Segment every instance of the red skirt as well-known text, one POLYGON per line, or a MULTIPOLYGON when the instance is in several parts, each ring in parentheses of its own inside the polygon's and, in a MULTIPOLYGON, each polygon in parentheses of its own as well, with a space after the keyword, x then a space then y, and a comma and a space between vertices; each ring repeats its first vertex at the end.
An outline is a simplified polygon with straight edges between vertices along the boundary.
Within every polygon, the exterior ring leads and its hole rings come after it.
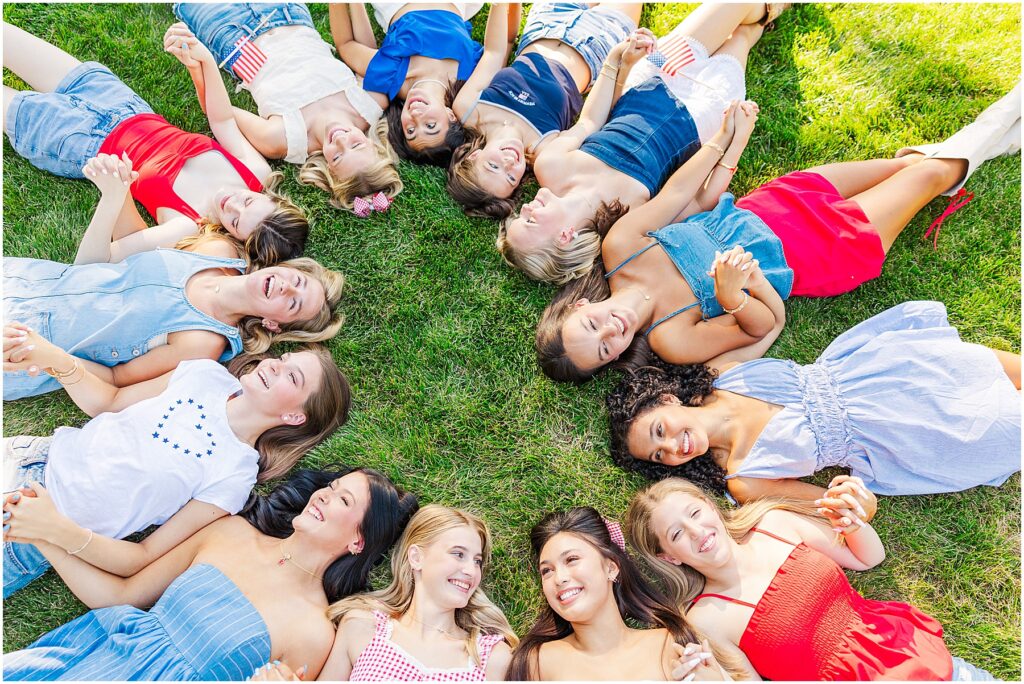
POLYGON ((885 256, 880 237, 861 208, 852 200, 844 199, 830 182, 817 173, 794 172, 773 180, 735 202, 737 206, 750 211, 762 219, 781 240, 788 266, 794 271, 794 282, 791 296, 810 296, 825 297, 843 294, 880 275, 885 256))

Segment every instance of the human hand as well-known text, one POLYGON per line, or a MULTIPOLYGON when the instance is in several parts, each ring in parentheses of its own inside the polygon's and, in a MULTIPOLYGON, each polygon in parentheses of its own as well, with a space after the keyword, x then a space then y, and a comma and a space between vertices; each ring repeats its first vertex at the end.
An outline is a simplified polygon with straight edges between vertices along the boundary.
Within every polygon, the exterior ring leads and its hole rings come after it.
POLYGON ((739 138, 743 140, 748 140, 755 127, 759 112, 759 107, 754 101, 745 101, 738 104, 734 111, 734 115, 735 137, 739 138))
POLYGON ((80 531, 81 529, 58 511, 46 489, 39 482, 29 482, 26 486, 6 497, 3 507, 3 532, 5 541, 32 542, 44 541, 63 546, 61 540, 62 532, 80 531))
POLYGON ((738 245, 724 253, 716 251, 716 255, 707 274, 713 278, 716 299, 724 309, 735 309, 743 303, 743 294, 742 290, 748 286, 751 271, 755 266, 753 255, 738 245))
POLYGON ((657 40, 651 31, 645 28, 639 28, 629 35, 627 39, 618 44, 616 48, 621 48, 619 54, 619 66, 627 69, 631 68, 642 59, 654 52, 657 44, 657 40))
POLYGON ((36 376, 41 369, 57 364, 59 366, 67 354, 44 338, 31 328, 19 322, 12 322, 4 326, 3 355, 3 371, 27 370, 31 376, 36 376))
POLYGON ((670 663, 671 670, 670 675, 670 680, 688 682, 696 679, 701 680, 723 680, 724 676, 722 670, 714 656, 708 640, 703 640, 700 645, 691 643, 684 646, 674 643, 670 663))
POLYGON ((247 681, 301 681, 305 675, 308 669, 305 664, 297 670, 293 672, 287 664, 276 660, 257 668, 247 681))
POLYGON ((862 527, 873 518, 877 510, 877 499, 873 493, 868 490, 860 478, 848 475, 840 475, 833 479, 822 498, 815 501, 818 511, 828 519, 838 533, 845 534, 862 527))
POLYGON ((139 173, 133 170, 131 161, 126 152, 122 152, 121 158, 111 154, 99 154, 89 160, 83 168, 83 174, 90 180, 104 193, 113 192, 126 193, 130 185, 139 178, 139 173))
POLYGON ((734 100, 726 108, 723 112, 723 118, 722 123, 719 129, 713 137, 712 141, 726 150, 731 143, 735 132, 735 122, 736 112, 739 107, 739 102, 734 100))
POLYGON ((165 33, 164 40, 164 50, 174 56, 184 65, 189 68, 199 67, 203 61, 214 61, 212 55, 206 47, 198 40, 184 22, 178 22, 170 26, 165 33))

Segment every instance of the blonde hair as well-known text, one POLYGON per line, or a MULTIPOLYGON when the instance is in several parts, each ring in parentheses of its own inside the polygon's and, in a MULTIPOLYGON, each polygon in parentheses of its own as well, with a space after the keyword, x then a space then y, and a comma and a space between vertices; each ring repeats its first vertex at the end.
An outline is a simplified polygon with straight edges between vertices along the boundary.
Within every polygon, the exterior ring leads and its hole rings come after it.
POLYGON ((303 342, 307 343, 325 341, 335 336, 344 322, 344 315, 338 310, 344 286, 344 277, 341 273, 326 268, 311 258, 304 257, 282 262, 279 266, 295 269, 320 282, 325 291, 325 302, 319 311, 310 319, 280 325, 280 332, 271 332, 263 326, 261 318, 256 316, 247 316, 238 324, 246 353, 263 353, 275 342, 303 342))
POLYGON ((247 260, 251 268, 261 268, 275 265, 284 260, 300 257, 304 251, 309 231, 308 221, 303 211, 286 196, 276 191, 283 179, 283 174, 274 171, 263 183, 263 193, 273 201, 275 207, 255 228, 243 244, 221 226, 204 217, 198 219, 199 231, 196 235, 184 238, 175 245, 175 249, 186 249, 194 251, 196 247, 211 239, 224 239, 231 243, 239 257, 247 260))
POLYGON ((377 160, 367 168, 348 178, 338 178, 334 176, 322 152, 318 151, 310 155, 299 171, 299 179, 301 183, 315 186, 327 192, 330 196, 329 203, 338 209, 352 210, 355 198, 382 192, 388 197, 393 199, 403 190, 403 184, 396 167, 399 158, 387 139, 388 128, 387 121, 382 117, 372 129, 368 138, 376 151, 377 160))
MULTIPOLYGON (((338 623, 350 612, 360 610, 370 611, 379 610, 397 620, 411 608, 415 590, 413 570, 408 561, 409 550, 414 545, 425 547, 435 542, 440 535, 450 530, 465 526, 474 530, 480 537, 485 568, 490 559, 491 541, 487 526, 479 517, 464 511, 433 504, 420 509, 411 519, 397 543, 391 559, 392 583, 384 589, 369 593, 348 597, 333 604, 328 608, 327 616, 338 623)), ((519 641, 503 613, 486 595, 480 586, 471 595, 467 607, 455 610, 455 623, 468 633, 468 649, 475 664, 480 665, 480 655, 475 647, 480 634, 499 634, 514 648, 519 641)))
POLYGON ((698 486, 682 478, 669 477, 637 493, 631 501, 626 514, 624 530, 628 540, 637 549, 661 582, 669 596, 685 611, 693 599, 703 590, 706 579, 701 573, 686 565, 675 565, 658 557, 663 551, 651 524, 651 517, 655 508, 669 495, 679 493, 696 497, 710 504, 721 519, 727 532, 734 540, 739 541, 744 537, 772 510, 783 510, 821 520, 811 502, 788 498, 772 497, 763 498, 726 512, 698 486))

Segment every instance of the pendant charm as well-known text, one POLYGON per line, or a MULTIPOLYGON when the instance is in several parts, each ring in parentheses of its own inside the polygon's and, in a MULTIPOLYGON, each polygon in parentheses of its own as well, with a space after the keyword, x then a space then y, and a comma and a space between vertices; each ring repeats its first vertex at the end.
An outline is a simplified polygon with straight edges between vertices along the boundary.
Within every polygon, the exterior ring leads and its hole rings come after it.
POLYGON ((282 556, 279 560, 277 564, 280 566, 284 566, 288 559, 288 556, 282 556))

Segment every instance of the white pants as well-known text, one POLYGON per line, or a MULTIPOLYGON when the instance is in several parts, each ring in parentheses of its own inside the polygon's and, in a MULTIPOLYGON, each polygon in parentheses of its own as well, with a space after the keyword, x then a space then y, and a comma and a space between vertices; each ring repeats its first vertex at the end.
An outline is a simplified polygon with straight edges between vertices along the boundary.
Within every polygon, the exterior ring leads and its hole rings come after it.
MULTIPOLYGON (((374 13, 374 17, 379 25, 386 31, 390 25, 391 21, 395 14, 405 6, 411 3, 405 2, 377 2, 371 3, 374 13)), ((470 19, 482 8, 484 3, 451 3, 462 16, 464 20, 470 19)))

